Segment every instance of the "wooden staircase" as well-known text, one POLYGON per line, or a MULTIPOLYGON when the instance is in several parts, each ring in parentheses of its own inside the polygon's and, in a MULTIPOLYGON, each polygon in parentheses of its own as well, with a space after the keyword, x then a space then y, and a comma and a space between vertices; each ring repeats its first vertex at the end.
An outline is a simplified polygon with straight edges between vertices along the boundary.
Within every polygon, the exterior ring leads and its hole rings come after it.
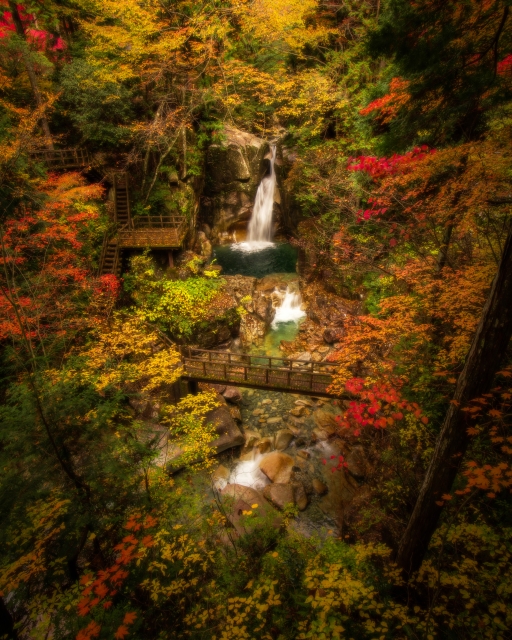
POLYGON ((106 236, 103 247, 99 270, 99 275, 113 274, 119 277, 121 273, 122 261, 122 250, 118 242, 118 231, 123 228, 128 228, 130 225, 130 205, 128 183, 128 177, 125 172, 120 174, 115 174, 113 182, 114 190, 114 220, 116 228, 116 233, 112 236, 106 236))
POLYGON ((114 180, 115 200, 114 198, 115 210, 114 209, 115 216, 115 221, 118 227, 129 226, 131 217, 128 184, 128 175, 125 173, 115 175, 114 180))
POLYGON ((100 275, 113 274, 119 277, 121 274, 121 252, 118 246, 117 239, 114 237, 105 243, 100 266, 100 275))

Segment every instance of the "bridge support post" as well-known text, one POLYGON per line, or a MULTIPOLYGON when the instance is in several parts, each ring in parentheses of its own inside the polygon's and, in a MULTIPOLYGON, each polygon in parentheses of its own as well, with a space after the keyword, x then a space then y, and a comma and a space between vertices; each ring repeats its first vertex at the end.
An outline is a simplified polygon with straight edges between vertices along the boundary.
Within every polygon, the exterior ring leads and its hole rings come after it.
POLYGON ((199 391, 198 381, 194 380, 189 380, 187 384, 187 390, 189 394, 196 395, 199 391))

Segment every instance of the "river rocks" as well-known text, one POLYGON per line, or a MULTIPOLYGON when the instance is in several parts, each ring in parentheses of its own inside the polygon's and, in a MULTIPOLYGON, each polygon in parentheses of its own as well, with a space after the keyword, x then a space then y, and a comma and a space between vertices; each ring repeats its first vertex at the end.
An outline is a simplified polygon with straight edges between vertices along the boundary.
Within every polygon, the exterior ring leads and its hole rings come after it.
POLYGON ((254 410, 253 409, 252 416, 257 417, 262 415, 263 413, 264 415, 264 410, 260 408, 258 408, 254 410))
POLYGON ((220 491, 227 485, 230 475, 230 471, 225 466, 221 464, 217 468, 212 475, 212 481, 215 488, 220 491))
POLYGON ((316 428, 311 431, 311 438, 312 442, 319 442, 327 440, 334 435, 334 430, 329 431, 324 429, 316 428))
POLYGON ((294 505, 294 493, 293 488, 290 484, 276 483, 265 486, 263 493, 264 497, 272 503, 276 507, 282 511, 287 505, 294 505))
POLYGON ((299 450, 296 455, 304 459, 309 459, 311 455, 309 451, 305 450, 299 450))
POLYGON ((274 312, 272 303, 271 299, 261 294, 255 294, 253 299, 252 306, 254 314, 268 325, 269 325, 273 318, 274 312))
POLYGON ((289 411, 290 415, 294 416, 295 417, 301 417, 305 415, 307 411, 307 409, 304 405, 300 405, 296 407, 295 407, 289 411))
POLYGON ((255 455, 254 448, 251 448, 249 451, 244 448, 239 458, 239 461, 243 462, 247 461, 251 461, 254 460, 255 455))
POLYGON ((263 406, 272 404, 272 400, 268 398, 262 400, 261 405, 263 405, 263 406))
POLYGON ((314 420, 317 427, 331 432, 333 434, 336 430, 338 425, 338 421, 336 419, 336 415, 330 411, 326 409, 321 408, 316 410, 313 415, 314 420))
POLYGON ((294 501, 296 505, 300 511, 304 511, 307 507, 309 502, 307 494, 302 483, 298 482, 293 484, 293 489, 294 501))
POLYGON ((252 488, 237 484, 229 484, 224 487, 220 493, 222 499, 225 504, 227 518, 229 522, 239 536, 249 533, 264 526, 259 517, 269 517, 273 526, 278 529, 282 524, 282 519, 272 507, 264 498, 260 492, 252 488))
POLYGON ((236 422, 241 423, 242 423, 242 417, 241 412, 239 407, 234 405, 230 405, 228 408, 231 415, 236 422))
POLYGON ((242 455, 249 452, 249 451, 253 451, 254 447, 259 443, 261 435, 256 431, 250 430, 246 430, 244 434, 245 440, 245 444, 242 450, 242 455))
POLYGON ((287 505, 296 505, 301 511, 305 510, 308 504, 308 497, 301 482, 291 484, 275 483, 266 486, 263 491, 264 497, 276 507, 281 510, 285 509, 287 505))
POLYGON ((354 446, 347 455, 345 461, 347 465, 348 472, 355 478, 361 480, 366 476, 367 472, 368 464, 363 447, 359 446, 354 446))
POLYGON ((338 427, 338 423, 336 419, 336 415, 327 409, 319 408, 314 412, 313 416, 316 426, 312 433, 313 440, 318 441, 327 440, 335 435, 338 427))
POLYGON ((228 449, 244 444, 244 437, 242 433, 232 417, 226 405, 223 405, 212 410, 206 414, 205 421, 213 424, 218 437, 210 443, 210 446, 215 449, 217 454, 228 449))
POLYGON ((278 416, 273 417, 269 418, 268 417, 267 424, 271 425, 275 425, 281 423, 282 421, 282 417, 278 416))
POLYGON ((260 454, 263 454, 269 452, 272 448, 272 439, 269 437, 264 437, 257 443, 257 447, 260 454))
POLYGON ((236 387, 231 386, 227 386, 225 390, 222 394, 224 398, 230 402, 234 403, 238 403, 241 401, 242 397, 240 390, 236 387))
MULTIPOLYGON (((280 430, 276 433, 275 440, 275 448, 277 451, 281 451, 287 448, 293 438, 293 434, 290 430, 284 429, 280 430)), ((270 419, 268 422, 270 423, 270 419)))
POLYGON ((317 496, 322 496, 326 494, 328 490, 327 485, 323 483, 323 482, 316 478, 315 477, 312 481, 312 487, 317 496))
POLYGON ((293 458, 286 454, 277 451, 271 453, 262 460, 259 466, 262 472, 273 482, 286 484, 290 481, 292 470, 294 463, 293 458))

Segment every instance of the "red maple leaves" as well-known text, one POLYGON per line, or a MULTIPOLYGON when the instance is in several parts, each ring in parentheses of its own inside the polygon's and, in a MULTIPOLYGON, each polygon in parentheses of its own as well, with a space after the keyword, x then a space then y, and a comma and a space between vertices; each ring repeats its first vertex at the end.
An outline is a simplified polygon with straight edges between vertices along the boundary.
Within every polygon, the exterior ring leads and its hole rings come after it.
MULTIPOLYGON (((53 51, 57 51, 65 49, 66 45, 60 36, 56 36, 47 31, 35 27, 35 16, 27 12, 23 4, 18 4, 17 7, 26 35, 29 41, 41 50, 49 48, 53 51)), ((8 37, 16 31, 11 11, 4 10, 0 17, 0 39, 8 37)))

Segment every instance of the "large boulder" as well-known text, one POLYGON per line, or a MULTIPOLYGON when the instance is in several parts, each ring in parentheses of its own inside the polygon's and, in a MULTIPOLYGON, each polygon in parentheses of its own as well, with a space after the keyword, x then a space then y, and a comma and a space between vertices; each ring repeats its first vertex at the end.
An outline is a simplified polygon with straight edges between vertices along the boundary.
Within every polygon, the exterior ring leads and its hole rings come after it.
POLYGON ((235 299, 239 303, 244 298, 252 298, 254 293, 257 281, 255 277, 239 275, 235 275, 231 276, 224 276, 225 284, 225 291, 235 299))
POLYGON ((350 503, 353 499, 358 487, 357 483, 344 468, 337 468, 338 458, 333 461, 327 460, 327 464, 323 466, 324 481, 328 491, 326 495, 320 500, 320 508, 327 514, 341 522, 343 511, 350 503))
MULTIPOLYGON (((275 449, 278 451, 282 451, 286 449, 295 435, 288 429, 282 429, 276 432, 275 439, 275 449)), ((271 419, 267 422, 271 423, 271 420, 275 419, 271 419)))
POLYGON ((265 499, 261 493, 253 488, 237 484, 227 484, 220 492, 221 498, 224 504, 225 512, 228 521, 235 530, 238 536, 253 532, 264 525, 260 518, 270 518, 274 527, 279 528, 282 524, 282 519, 265 499))
POLYGON ((257 345, 262 343, 267 331, 268 323, 251 313, 247 313, 242 316, 240 323, 240 336, 241 344, 245 347, 249 347, 253 345, 257 345))
POLYGON ((276 507, 282 511, 287 505, 295 505, 294 496, 294 492, 293 487, 289 484, 275 483, 266 486, 263 491, 264 497, 276 507))
POLYGON ((287 505, 293 505, 298 507, 300 511, 305 510, 308 504, 308 498, 302 482, 295 482, 292 484, 274 483, 266 486, 263 491, 264 497, 276 507, 280 510, 284 510, 287 505))
POLYGON ((212 410, 206 416, 207 422, 212 423, 218 436, 217 438, 210 443, 210 446, 215 449, 218 454, 228 449, 239 446, 244 444, 244 436, 231 415, 228 407, 225 404, 212 410))
POLYGON ((292 457, 283 453, 275 451, 269 454, 262 459, 259 466, 261 470, 272 482, 285 484, 290 482, 294 461, 292 457))
POLYGON ((232 403, 237 404, 242 400, 242 396, 240 391, 237 387, 231 386, 227 386, 222 395, 227 400, 232 403))

